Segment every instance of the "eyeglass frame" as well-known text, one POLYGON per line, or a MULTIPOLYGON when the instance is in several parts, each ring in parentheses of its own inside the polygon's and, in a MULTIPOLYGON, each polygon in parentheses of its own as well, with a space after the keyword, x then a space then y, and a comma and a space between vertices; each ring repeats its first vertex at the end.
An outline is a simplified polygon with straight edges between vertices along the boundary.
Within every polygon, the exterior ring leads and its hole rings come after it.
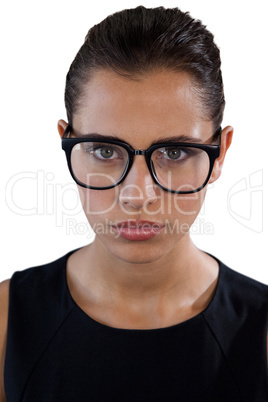
POLYGON ((220 156, 221 144, 221 137, 222 129, 221 127, 215 132, 211 138, 219 138, 219 145, 198 143, 176 142, 165 142, 151 145, 147 150, 136 150, 129 144, 123 141, 101 138, 92 136, 88 137, 87 136, 71 138, 66 136, 72 131, 72 126, 68 124, 62 137, 62 148, 65 152, 67 160, 68 167, 72 177, 77 184, 85 188, 96 190, 107 190, 116 187, 125 179, 133 164, 134 156, 139 155, 144 155, 148 169, 154 181, 159 187, 165 191, 176 194, 192 194, 200 191, 205 187, 209 180, 214 166, 215 160, 220 156), (164 147, 169 147, 171 146, 197 148, 205 151, 209 157, 210 165, 209 171, 206 180, 201 186, 194 190, 182 191, 168 189, 161 184, 158 180, 151 161, 151 155, 156 149, 164 147), (94 142, 112 144, 123 147, 128 152, 128 162, 120 179, 115 184, 104 187, 97 187, 88 185, 80 181, 75 175, 72 168, 71 157, 72 148, 78 143, 89 142, 94 142))

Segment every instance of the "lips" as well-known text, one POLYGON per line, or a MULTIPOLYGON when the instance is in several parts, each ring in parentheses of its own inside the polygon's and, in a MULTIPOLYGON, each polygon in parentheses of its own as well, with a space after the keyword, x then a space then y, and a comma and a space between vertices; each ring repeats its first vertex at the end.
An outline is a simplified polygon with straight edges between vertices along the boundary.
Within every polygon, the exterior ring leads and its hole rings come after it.
POLYGON ((123 221, 125 222, 120 222, 112 226, 117 235, 127 240, 134 241, 144 241, 152 239, 160 233, 164 226, 156 222, 146 221, 123 221))

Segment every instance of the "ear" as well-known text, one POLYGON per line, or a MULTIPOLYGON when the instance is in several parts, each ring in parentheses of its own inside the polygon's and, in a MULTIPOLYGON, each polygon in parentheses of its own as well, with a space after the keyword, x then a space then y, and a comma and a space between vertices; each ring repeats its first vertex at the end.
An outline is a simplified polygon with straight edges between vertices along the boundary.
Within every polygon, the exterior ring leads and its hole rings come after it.
POLYGON ((224 161, 227 151, 229 148, 231 144, 233 135, 233 127, 229 126, 228 126, 222 130, 221 137, 221 150, 220 155, 216 160, 214 164, 213 170, 210 178, 209 183, 213 183, 215 181, 219 178, 221 174, 224 161))
POLYGON ((65 130, 67 127, 68 123, 61 119, 61 120, 58 121, 58 131, 61 138, 62 138, 63 135, 65 130))

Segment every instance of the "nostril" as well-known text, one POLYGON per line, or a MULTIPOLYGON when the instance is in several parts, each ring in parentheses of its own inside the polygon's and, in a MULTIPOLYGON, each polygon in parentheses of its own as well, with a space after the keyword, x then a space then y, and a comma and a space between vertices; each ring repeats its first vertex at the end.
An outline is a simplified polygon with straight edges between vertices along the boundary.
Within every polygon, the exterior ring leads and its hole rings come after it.
POLYGON ((121 185, 120 188, 119 193, 119 197, 122 202, 128 202, 133 199, 134 200, 142 200, 143 198, 143 193, 140 187, 141 186, 139 186, 135 184, 129 184, 125 185, 121 185))
POLYGON ((157 185, 153 184, 149 184, 144 186, 140 186, 132 183, 133 184, 129 184, 122 186, 119 190, 119 200, 121 204, 128 205, 134 208, 142 208, 147 205, 155 203, 157 201, 158 197, 156 193, 156 189, 157 185))

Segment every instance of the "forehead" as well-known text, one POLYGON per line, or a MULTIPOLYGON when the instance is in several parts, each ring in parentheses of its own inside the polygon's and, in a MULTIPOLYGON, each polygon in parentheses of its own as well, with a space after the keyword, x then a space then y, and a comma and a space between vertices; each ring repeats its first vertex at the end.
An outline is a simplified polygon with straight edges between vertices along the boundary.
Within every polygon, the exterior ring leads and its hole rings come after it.
POLYGON ((162 138, 179 135, 191 135, 195 137, 206 139, 212 135, 212 122, 206 120, 202 113, 199 102, 194 90, 193 82, 188 74, 181 72, 160 71, 144 75, 136 79, 132 79, 121 76, 111 71, 102 70, 95 73, 89 82, 85 85, 80 107, 73 119, 73 127, 79 134, 95 133, 106 135, 115 135, 125 141, 131 143, 135 146, 148 145, 158 137, 162 138))

